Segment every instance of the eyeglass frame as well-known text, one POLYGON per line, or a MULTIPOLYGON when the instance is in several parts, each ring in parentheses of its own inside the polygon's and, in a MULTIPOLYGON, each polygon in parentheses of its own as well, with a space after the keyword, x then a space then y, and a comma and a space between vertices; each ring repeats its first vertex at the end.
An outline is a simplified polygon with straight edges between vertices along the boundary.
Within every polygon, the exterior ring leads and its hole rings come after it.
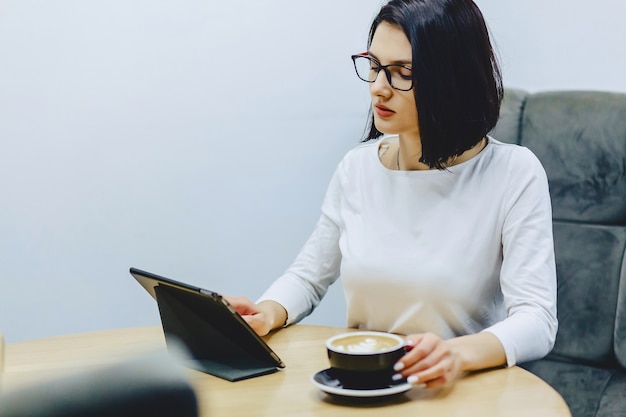
POLYGON ((394 89, 401 91, 409 91, 413 89, 413 84, 414 80, 411 77, 411 87, 407 89, 403 89, 395 87, 392 83, 390 70, 389 72, 388 67, 401 67, 411 71, 412 73, 412 67, 406 65, 400 64, 393 64, 383 65, 377 60, 374 57, 370 56, 368 52, 364 52, 359 54, 351 55, 351 58, 353 62, 354 68, 358 78, 363 81, 369 83, 373 83, 376 81, 381 70, 384 71, 387 80, 390 86, 394 89), (372 81, 362 78, 358 71, 356 61, 359 58, 366 58, 372 62, 377 63, 376 67, 372 68, 377 73, 376 77, 372 81))

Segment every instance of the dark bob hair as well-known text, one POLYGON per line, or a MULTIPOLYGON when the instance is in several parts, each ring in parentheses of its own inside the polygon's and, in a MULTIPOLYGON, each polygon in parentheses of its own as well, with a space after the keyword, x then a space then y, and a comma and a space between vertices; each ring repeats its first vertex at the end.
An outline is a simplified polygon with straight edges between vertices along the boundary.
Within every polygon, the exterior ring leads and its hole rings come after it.
MULTIPOLYGON (((369 47, 379 23, 385 22, 396 25, 402 29, 412 46, 413 92, 415 96, 422 147, 422 156, 420 161, 432 168, 443 169, 449 159, 475 146, 495 125, 498 119, 503 93, 501 73, 490 40, 488 31, 482 13, 472 0, 392 0, 383 6, 371 25, 368 42, 369 47)), ((375 128, 373 115, 370 108, 370 124, 365 141, 378 138, 383 134, 375 128)))

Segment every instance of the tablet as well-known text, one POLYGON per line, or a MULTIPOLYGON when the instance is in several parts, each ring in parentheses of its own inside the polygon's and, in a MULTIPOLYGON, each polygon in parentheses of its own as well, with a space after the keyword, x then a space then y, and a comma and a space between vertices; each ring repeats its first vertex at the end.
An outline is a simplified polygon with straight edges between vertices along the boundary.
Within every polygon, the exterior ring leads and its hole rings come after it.
POLYGON ((270 373, 285 367, 284 363, 259 335, 255 332, 228 301, 216 292, 197 287, 135 268, 130 268, 130 273, 157 302, 167 345, 183 343, 192 358, 187 366, 232 381, 236 381, 270 373))

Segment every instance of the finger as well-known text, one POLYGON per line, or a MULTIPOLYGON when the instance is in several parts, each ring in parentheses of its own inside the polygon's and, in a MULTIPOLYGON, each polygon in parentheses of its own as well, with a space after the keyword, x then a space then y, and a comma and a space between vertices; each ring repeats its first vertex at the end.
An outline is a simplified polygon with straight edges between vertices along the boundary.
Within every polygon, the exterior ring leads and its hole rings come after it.
POLYGON ((249 304, 248 300, 246 297, 240 296, 229 296, 223 295, 222 297, 230 304, 234 306, 238 306, 245 305, 249 304))
MULTIPOLYGON (((414 366, 432 354, 433 350, 437 349, 438 343, 438 339, 427 337, 416 337, 409 341, 409 350, 398 362, 403 364, 395 368, 397 370, 404 369, 406 370, 414 366)), ((415 368, 413 372, 417 371, 415 368)))
POLYGON ((444 386, 449 384, 457 378, 458 374, 453 368, 444 371, 442 375, 431 379, 425 382, 428 388, 435 388, 444 386))
POLYGON ((416 377, 417 381, 425 383, 433 380, 437 378, 444 377, 449 370, 450 366, 446 361, 442 361, 444 362, 439 363, 434 366, 425 369, 421 369, 414 367, 408 369, 402 372, 403 376, 407 379, 412 376, 416 377))
POLYGON ((419 383, 425 383, 430 388, 444 385, 455 379, 456 375, 455 372, 454 361, 450 358, 446 358, 432 367, 420 372, 414 373, 407 377, 407 381, 414 384, 419 383))
POLYGON ((442 387, 448 384, 450 381, 443 377, 439 377, 424 383, 420 383, 414 384, 424 388, 433 389, 442 387))
POLYGON ((242 315, 249 314, 254 314, 258 313, 258 309, 257 309, 255 304, 246 297, 240 296, 235 297, 229 296, 223 296, 229 303, 232 306, 242 315))
POLYGON ((270 331, 266 327, 265 321, 262 319, 261 315, 244 315, 243 318, 250 326, 259 336, 265 336, 270 331))
POLYGON ((412 367, 407 368, 405 372, 410 373, 416 373, 421 372, 428 369, 436 368, 440 364, 445 362, 446 360, 451 362, 451 359, 449 358, 450 352, 447 347, 442 345, 438 345, 431 351, 425 356, 411 366, 412 367))
MULTIPOLYGON (((418 335, 410 335, 406 337, 405 344, 405 355, 400 358, 394 365, 394 369, 397 373, 414 365, 420 358, 421 352, 415 349, 416 346, 418 346, 423 338, 419 333, 418 335)), ((402 374, 407 374, 406 371, 402 374)))
POLYGON ((422 334, 411 334, 413 335, 408 335, 405 340, 405 345, 408 349, 412 349, 415 346, 423 339, 424 335, 422 334))

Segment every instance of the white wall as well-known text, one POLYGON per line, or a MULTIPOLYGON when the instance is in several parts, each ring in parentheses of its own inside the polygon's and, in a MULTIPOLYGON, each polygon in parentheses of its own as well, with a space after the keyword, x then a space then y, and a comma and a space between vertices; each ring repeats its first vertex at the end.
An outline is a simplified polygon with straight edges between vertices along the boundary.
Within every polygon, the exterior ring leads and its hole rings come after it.
MULTIPOLYGON (((368 101, 366 86, 355 78, 348 55, 364 49, 368 26, 381 0, 319 0, 315 2, 232 0, 0 0, 0 328, 8 342, 98 329, 159 324, 157 306, 127 272, 131 265, 225 293, 256 296, 289 265, 314 226, 327 182, 344 152, 358 143, 364 128, 368 101)), ((580 0, 568 2, 568 9, 536 0, 480 0, 503 60, 506 84, 534 90, 572 88, 626 91, 626 60, 622 51, 626 30, 618 19, 626 10, 620 1, 597 0, 591 9, 580 0)), ((308 322, 342 326, 345 312, 340 285, 336 285, 308 322)))
POLYGON ((604 90, 626 92, 626 26, 624 22, 626 3, 619 0, 601 0, 593 1, 573 0, 565 2, 550 0, 476 0, 486 19, 496 42, 503 67, 506 84, 534 91, 562 89, 604 90))

